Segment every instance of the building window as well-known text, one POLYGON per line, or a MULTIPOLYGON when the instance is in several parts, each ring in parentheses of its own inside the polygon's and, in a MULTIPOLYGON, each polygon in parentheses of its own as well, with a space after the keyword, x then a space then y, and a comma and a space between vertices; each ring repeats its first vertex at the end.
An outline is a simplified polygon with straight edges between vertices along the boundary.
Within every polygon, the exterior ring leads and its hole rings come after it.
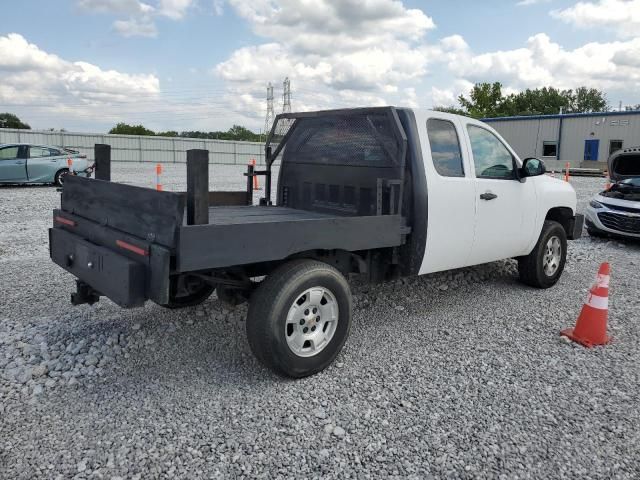
POLYGON ((557 155, 557 142, 556 142, 547 141, 543 142, 543 149, 542 156, 545 157, 556 157, 557 155))
POLYGON ((623 141, 621 140, 610 140, 609 154, 611 155, 613 153, 623 148, 623 141))

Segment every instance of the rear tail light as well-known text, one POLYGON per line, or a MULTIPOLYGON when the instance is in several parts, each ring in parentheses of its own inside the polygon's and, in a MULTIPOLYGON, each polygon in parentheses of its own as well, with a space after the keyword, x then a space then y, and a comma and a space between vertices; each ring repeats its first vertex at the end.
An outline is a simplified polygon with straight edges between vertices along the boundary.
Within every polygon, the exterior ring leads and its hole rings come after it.
POLYGON ((148 250, 129 243, 121 240, 116 240, 116 245, 122 248, 142 256, 147 256, 148 254, 148 250))
POLYGON ((63 224, 69 226, 74 227, 76 226, 76 222, 72 220, 65 218, 61 216, 55 216, 54 219, 57 223, 63 224))

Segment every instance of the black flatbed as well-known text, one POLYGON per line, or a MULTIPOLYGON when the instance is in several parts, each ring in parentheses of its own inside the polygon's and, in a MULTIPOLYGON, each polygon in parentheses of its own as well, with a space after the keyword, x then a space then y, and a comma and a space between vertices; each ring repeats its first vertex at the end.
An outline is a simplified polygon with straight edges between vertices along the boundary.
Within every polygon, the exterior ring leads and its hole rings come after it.
POLYGON ((209 225, 227 225, 265 223, 273 223, 298 220, 302 221, 307 220, 314 220, 334 218, 338 218, 337 215, 277 206, 215 206, 209 208, 209 225))
POLYGON ((187 225, 185 221, 179 231, 176 260, 177 271, 182 272, 280 260, 296 253, 315 249, 355 251, 397 246, 403 244, 403 235, 407 233, 403 226, 403 218, 399 215, 346 216, 277 206, 209 206, 209 224, 187 225))

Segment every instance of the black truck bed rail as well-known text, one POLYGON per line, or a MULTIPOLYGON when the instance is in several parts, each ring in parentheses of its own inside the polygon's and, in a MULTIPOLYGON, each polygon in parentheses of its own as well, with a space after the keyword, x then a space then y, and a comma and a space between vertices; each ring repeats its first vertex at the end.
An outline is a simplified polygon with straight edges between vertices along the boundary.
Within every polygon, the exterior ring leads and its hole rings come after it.
POLYGON ((147 188, 74 176, 68 176, 62 193, 61 210, 94 221, 101 225, 110 227, 135 236, 139 238, 171 248, 176 248, 178 227, 182 225, 186 201, 184 194, 158 191, 147 188))

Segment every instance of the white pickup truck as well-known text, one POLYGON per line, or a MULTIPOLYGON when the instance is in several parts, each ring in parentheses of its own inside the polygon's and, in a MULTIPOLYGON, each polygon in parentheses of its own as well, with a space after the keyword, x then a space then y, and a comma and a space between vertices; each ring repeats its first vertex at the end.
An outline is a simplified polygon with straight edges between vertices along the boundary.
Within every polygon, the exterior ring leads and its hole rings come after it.
POLYGON ((209 192, 206 181, 197 193, 198 178, 209 178, 204 169, 197 173, 197 154, 202 153, 200 165, 207 169, 207 152, 188 152, 188 192, 163 192, 98 180, 70 177, 64 186, 61 208, 54 211, 54 227, 50 230, 51 258, 78 278, 73 304, 92 303, 104 295, 125 308, 139 306, 149 299, 171 309, 203 303, 216 288, 219 300, 231 303, 248 300, 247 333, 250 347, 258 359, 275 372, 296 378, 322 371, 336 358, 347 338, 351 326, 352 302, 347 276, 355 273, 372 282, 457 268, 509 258, 518 259, 520 279, 532 287, 545 288, 555 285, 564 268, 568 239, 580 238, 584 219, 576 213, 576 194, 569 184, 545 175, 544 163, 535 158, 520 160, 513 150, 490 126, 472 119, 439 112, 390 107, 279 114, 267 141, 265 170, 248 172, 247 195, 234 197, 224 192, 209 192), (265 196, 258 205, 252 205, 252 175, 265 175, 265 196), (280 163, 275 205, 271 200, 271 175, 274 162, 280 163))

